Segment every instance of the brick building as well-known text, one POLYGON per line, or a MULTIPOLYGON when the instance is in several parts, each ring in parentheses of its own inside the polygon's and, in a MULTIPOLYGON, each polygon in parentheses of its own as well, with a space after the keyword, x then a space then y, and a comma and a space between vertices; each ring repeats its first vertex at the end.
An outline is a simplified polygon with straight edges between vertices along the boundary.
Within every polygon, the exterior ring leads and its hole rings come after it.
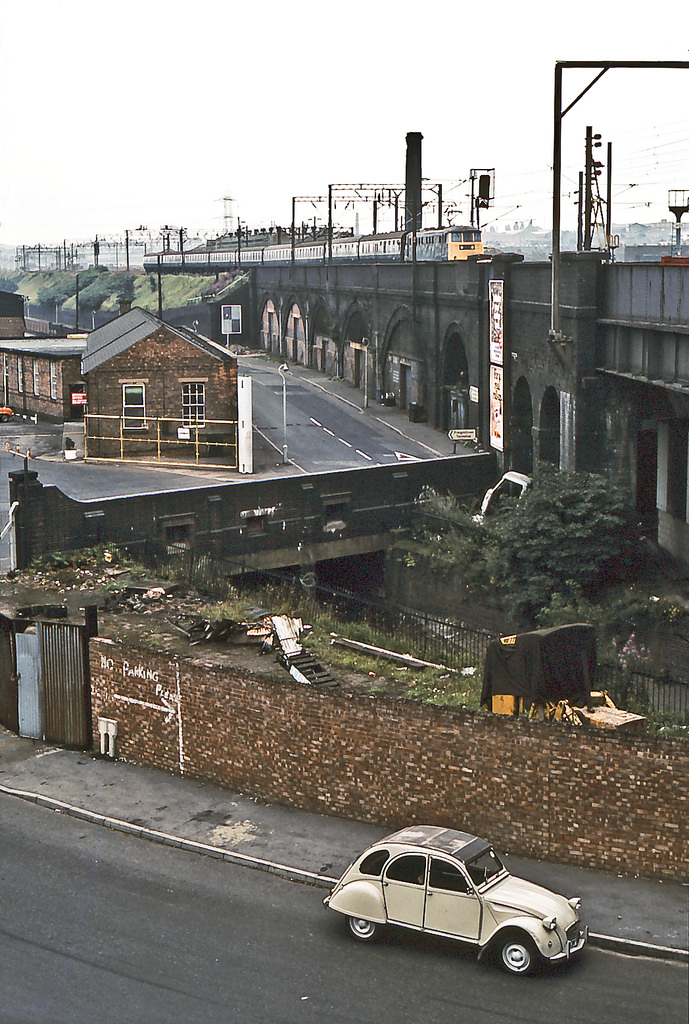
POLYGON ((3 376, 2 404, 10 406, 17 415, 34 416, 47 421, 60 422, 81 418, 83 406, 79 405, 76 396, 84 390, 81 375, 81 360, 86 344, 85 336, 70 338, 16 338, 0 339, 0 357, 3 376))
POLYGON ((86 456, 106 458, 174 460, 237 466, 237 360, 222 346, 184 327, 172 326, 140 308, 134 308, 90 334, 82 362, 82 371, 87 384, 88 403, 86 437, 86 456))

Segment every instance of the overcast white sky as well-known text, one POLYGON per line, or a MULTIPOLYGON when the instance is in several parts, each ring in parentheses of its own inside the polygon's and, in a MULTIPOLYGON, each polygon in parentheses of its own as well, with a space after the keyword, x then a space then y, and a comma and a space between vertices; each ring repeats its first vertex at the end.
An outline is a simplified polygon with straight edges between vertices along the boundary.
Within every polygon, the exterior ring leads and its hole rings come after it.
MULTIPOLYGON (((406 132, 423 132, 423 177, 443 182, 446 200, 454 200, 469 220, 467 177, 471 168, 496 168, 496 202, 484 220, 499 227, 525 220, 549 228, 551 216, 553 89, 555 60, 689 60, 689 36, 685 2, 662 0, 642 8, 616 0, 557 5, 550 0, 497 0, 487 3, 440 0, 426 5, 395 0, 350 0, 342 5, 306 0, 203 0, 197 4, 168 0, 122 0, 110 5, 86 0, 6 1, 0 26, 1 151, 0 160, 0 243, 32 245, 115 237, 142 224, 155 231, 165 223, 214 236, 223 230, 224 195, 234 199, 233 216, 252 225, 291 222, 291 196, 324 195, 330 183, 403 183, 406 132)), ((689 188, 689 70, 612 70, 564 117, 563 220, 574 224, 574 192, 584 160, 585 125, 592 125, 613 148, 613 220, 617 223, 668 219, 667 190, 689 188)), ((564 71, 565 106, 594 77, 594 71, 564 71)), ((314 211, 300 204, 297 218, 312 219, 314 211)))

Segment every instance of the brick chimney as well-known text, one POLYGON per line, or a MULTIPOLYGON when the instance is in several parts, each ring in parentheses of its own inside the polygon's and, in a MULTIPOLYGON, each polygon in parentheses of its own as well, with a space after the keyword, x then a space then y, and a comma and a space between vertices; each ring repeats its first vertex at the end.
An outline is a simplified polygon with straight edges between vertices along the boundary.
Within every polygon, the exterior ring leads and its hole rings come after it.
POLYGON ((131 310, 132 306, 131 300, 119 300, 119 316, 123 316, 131 310))
POLYGON ((421 144, 423 136, 420 132, 411 132, 406 135, 406 143, 407 147, 406 156, 405 201, 405 231, 411 231, 422 228, 422 194, 421 144))

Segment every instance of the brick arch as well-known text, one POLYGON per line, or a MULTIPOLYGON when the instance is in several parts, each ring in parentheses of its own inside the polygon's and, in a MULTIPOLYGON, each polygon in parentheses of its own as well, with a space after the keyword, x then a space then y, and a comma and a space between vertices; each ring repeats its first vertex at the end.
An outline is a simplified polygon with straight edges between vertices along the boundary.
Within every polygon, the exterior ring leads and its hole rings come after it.
POLYGON ((335 337, 337 333, 334 323, 333 313, 326 302, 322 299, 317 302, 310 316, 308 364, 311 368, 326 372, 326 365, 337 361, 337 342, 335 337))
POLYGON ((288 297, 282 308, 282 328, 281 351, 288 361, 303 365, 307 364, 307 331, 306 306, 294 293, 288 297))
POLYGON ((511 455, 511 469, 529 475, 533 473, 534 460, 533 449, 533 406, 530 388, 525 376, 521 376, 517 381, 513 390, 510 419, 511 455))
POLYGON ((407 389, 400 377, 399 362, 400 357, 407 359, 413 358, 412 331, 412 312, 406 305, 397 308, 388 320, 379 358, 379 370, 378 374, 379 386, 383 393, 394 395, 397 403, 403 408, 407 407, 409 397, 407 389))
POLYGON ((462 429, 470 427, 469 387, 470 383, 469 363, 461 330, 458 322, 454 322, 447 328, 441 348, 441 359, 439 379, 439 396, 438 425, 444 430, 456 428, 462 429))
POLYGON ((553 464, 559 467, 560 459, 560 404, 559 397, 555 388, 551 386, 545 389, 540 404, 538 431, 538 455, 539 459, 553 464))
POLYGON ((354 302, 350 305, 343 318, 342 340, 340 350, 340 374, 347 380, 351 381, 356 388, 362 388, 364 380, 369 381, 368 371, 371 367, 371 357, 372 349, 367 346, 366 342, 370 340, 370 321, 358 302, 354 302))
POLYGON ((281 352, 281 318, 279 301, 267 294, 262 300, 260 307, 261 311, 259 333, 259 348, 269 352, 281 352))

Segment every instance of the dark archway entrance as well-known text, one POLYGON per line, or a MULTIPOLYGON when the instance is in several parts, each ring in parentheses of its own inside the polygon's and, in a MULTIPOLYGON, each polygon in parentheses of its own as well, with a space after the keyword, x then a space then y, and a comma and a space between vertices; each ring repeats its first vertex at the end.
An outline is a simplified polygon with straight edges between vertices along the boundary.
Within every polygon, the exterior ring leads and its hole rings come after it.
POLYGON ((554 388, 548 387, 544 393, 541 405, 539 425, 539 433, 538 456, 540 460, 559 466, 560 460, 560 405, 558 395, 554 388))
POLYGON ((511 459, 511 466, 513 470, 529 475, 533 474, 533 442, 532 438, 533 416, 531 395, 527 381, 524 377, 520 377, 516 385, 512 402, 511 423, 512 454, 511 459))
POLYGON ((468 362, 461 336, 455 331, 448 336, 445 346, 441 380, 441 398, 440 427, 445 430, 458 428, 463 429, 469 427, 469 379, 468 362))

